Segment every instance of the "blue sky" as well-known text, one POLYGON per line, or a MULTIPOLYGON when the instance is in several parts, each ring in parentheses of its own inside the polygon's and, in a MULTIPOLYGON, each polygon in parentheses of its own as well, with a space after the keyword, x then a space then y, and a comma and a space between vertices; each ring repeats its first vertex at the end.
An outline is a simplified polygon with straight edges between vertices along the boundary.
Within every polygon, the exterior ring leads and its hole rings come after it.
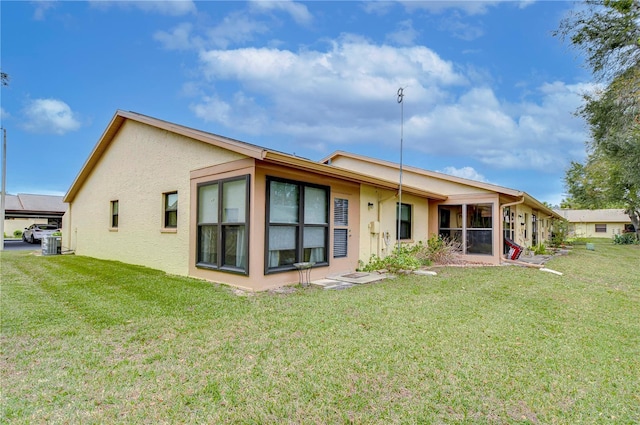
POLYGON ((593 89, 592 78, 576 51, 551 34, 575 3, 558 1, 502 1, 278 2, 104 1, 74 2, 2 1, 1 6, 1 67, 10 77, 10 86, 1 88, 1 125, 7 129, 7 193, 65 194, 117 109, 132 111, 318 161, 338 149, 396 162, 400 160, 401 110, 396 98, 397 89, 403 87, 403 163, 522 190, 541 200, 557 204, 564 196, 563 174, 571 160, 583 160, 589 133, 584 121, 575 115, 584 93, 593 89))

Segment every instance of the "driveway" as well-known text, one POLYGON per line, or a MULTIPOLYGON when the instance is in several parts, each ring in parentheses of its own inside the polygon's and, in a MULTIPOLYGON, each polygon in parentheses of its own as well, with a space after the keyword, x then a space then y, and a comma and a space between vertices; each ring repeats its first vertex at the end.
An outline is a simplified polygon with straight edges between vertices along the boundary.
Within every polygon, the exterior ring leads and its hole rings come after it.
POLYGON ((4 250, 8 251, 25 250, 29 250, 36 251, 42 249, 40 244, 36 242, 35 244, 30 244, 23 241, 19 239, 8 239, 4 241, 4 250))

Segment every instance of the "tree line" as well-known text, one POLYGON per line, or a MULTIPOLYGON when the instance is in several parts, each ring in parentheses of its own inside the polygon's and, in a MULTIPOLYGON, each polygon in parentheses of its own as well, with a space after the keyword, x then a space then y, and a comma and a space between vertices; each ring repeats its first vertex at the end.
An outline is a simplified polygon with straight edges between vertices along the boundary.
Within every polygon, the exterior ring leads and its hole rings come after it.
POLYGON ((572 13, 562 20, 558 29, 554 34, 584 54, 586 63, 598 83, 595 91, 584 95, 584 104, 576 112, 588 122, 591 138, 586 142, 588 155, 584 162, 572 162, 566 171, 565 178, 567 198, 562 201, 561 207, 594 209, 603 208, 624 208, 636 230, 636 237, 640 240, 640 0, 588 0, 577 4, 572 13))

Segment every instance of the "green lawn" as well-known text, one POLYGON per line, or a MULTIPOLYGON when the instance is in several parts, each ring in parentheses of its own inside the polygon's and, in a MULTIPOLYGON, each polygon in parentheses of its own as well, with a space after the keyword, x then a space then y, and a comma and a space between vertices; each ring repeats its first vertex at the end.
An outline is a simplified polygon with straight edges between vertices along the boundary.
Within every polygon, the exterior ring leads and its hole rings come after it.
POLYGON ((570 255, 554 259, 547 267, 563 272, 562 276, 521 267, 442 268, 437 276, 408 276, 339 291, 304 288, 288 294, 264 293, 253 296, 237 296, 230 288, 134 266, 76 256, 37 256, 30 253, 2 252, 1 262, 1 423, 101 423, 384 424, 453 423, 628 424, 640 422, 640 246, 618 246, 599 241, 592 252, 579 245, 570 255))

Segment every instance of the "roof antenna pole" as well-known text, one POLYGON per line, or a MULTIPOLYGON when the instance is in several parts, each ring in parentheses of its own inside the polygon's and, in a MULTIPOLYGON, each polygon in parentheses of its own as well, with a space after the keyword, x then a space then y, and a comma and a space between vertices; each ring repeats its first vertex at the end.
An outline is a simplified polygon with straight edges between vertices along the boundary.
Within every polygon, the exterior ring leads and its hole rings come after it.
POLYGON ((397 210, 397 248, 400 252, 401 244, 401 232, 402 194, 403 164, 403 126, 404 122, 403 117, 403 89, 402 87, 397 90, 397 101, 400 105, 401 111, 401 125, 400 144, 400 148, 399 189, 399 198, 397 210))

